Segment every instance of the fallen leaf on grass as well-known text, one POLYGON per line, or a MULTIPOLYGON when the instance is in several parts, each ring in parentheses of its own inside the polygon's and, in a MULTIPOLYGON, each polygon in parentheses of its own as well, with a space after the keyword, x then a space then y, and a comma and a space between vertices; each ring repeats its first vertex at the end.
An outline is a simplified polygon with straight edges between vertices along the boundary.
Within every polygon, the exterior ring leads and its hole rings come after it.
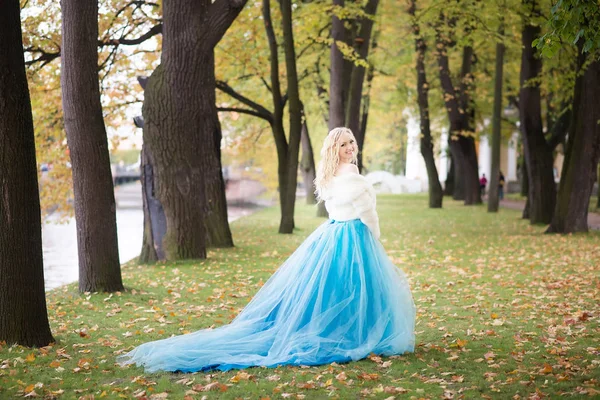
POLYGON ((192 389, 197 392, 218 391, 222 392, 226 392, 229 388, 227 386, 218 382, 213 382, 206 385, 204 385, 198 384, 193 386, 192 389))

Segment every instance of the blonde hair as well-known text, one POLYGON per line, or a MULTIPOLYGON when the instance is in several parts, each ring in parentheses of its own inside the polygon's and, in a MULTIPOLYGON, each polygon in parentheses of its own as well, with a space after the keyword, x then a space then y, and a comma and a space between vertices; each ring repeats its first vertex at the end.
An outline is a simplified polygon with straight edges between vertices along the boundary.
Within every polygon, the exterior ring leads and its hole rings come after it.
MULTIPOLYGON (((318 165, 314 182, 316 188, 315 193, 319 202, 323 200, 321 195, 324 188, 329 184, 335 173, 339 164, 339 153, 341 145, 341 136, 345 133, 349 134, 354 141, 354 145, 357 146, 355 137, 351 130, 345 127, 337 127, 330 131, 324 141, 321 151, 321 159, 318 165)), ((357 160, 357 150, 353 155, 352 163, 356 164, 357 160)))

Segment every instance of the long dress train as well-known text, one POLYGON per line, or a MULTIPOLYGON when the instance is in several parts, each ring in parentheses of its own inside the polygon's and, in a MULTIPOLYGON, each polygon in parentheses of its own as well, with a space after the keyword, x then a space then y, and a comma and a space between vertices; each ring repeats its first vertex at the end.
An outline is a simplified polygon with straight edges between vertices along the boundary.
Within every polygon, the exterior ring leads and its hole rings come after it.
POLYGON ((248 304, 230 324, 214 329, 208 329, 143 344, 117 359, 120 364, 137 364, 152 372, 160 370, 190 372, 217 369, 223 371, 254 366, 274 367, 280 365, 316 365, 362 359, 372 353, 383 355, 394 355, 413 351, 415 342, 414 334, 415 308, 407 279, 404 273, 393 264, 369 227, 359 219, 340 221, 331 219, 324 223, 314 231, 271 277, 248 304))

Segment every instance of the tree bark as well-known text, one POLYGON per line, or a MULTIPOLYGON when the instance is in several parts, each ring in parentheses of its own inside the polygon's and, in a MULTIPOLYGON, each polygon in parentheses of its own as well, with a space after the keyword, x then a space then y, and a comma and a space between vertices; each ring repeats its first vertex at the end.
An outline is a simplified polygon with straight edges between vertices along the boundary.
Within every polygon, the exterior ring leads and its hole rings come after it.
MULTIPOLYGON (((451 80, 447 48, 452 42, 442 37, 439 31, 436 36, 437 50, 437 58, 439 67, 440 79, 444 95, 444 100, 450 124, 449 136, 448 140, 454 166, 454 182, 453 199, 458 200, 464 199, 464 205, 481 204, 481 197, 479 183, 477 154, 475 149, 474 132, 471 121, 472 116, 470 94, 472 77, 471 70, 473 59, 473 48, 466 45, 463 50, 461 73, 461 84, 457 89, 451 80)), ((440 22, 445 22, 442 16, 440 22)))
POLYGON ((44 277, 42 253, 41 220, 32 112, 25 70, 20 19, 20 5, 18 0, 0 1, 0 116, 0 172, 0 290, 0 342, 4 341, 9 345, 15 344, 40 347, 54 342, 49 325, 44 288, 44 277))
MULTIPOLYGON (((497 212, 499 208, 499 186, 500 164, 501 138, 502 95, 503 83, 503 71, 504 45, 502 41, 497 41, 496 46, 495 80, 494 95, 493 126, 492 141, 491 170, 490 183, 488 197, 488 212, 497 212)), ((499 36, 503 37, 504 33, 503 21, 501 21, 499 31, 499 36)))
MULTIPOLYGON (((329 102, 329 110, 328 127, 329 131, 337 127, 344 126, 346 119, 346 102, 347 93, 346 89, 349 76, 351 74, 352 64, 345 60, 343 55, 339 49, 336 43, 347 43, 347 31, 344 26, 344 22, 337 17, 334 12, 332 16, 332 23, 331 34, 333 41, 330 48, 330 79, 329 102)), ((326 208, 324 202, 319 202, 317 209, 317 217, 328 218, 328 213, 326 208)), ((344 7, 344 0, 333 0, 334 7, 344 7)))
POLYGON ((84 292, 95 292, 99 291, 112 292, 123 290, 119 259, 114 194, 106 132, 102 114, 98 77, 98 56, 97 52, 98 30, 98 0, 61 0, 62 18, 62 68, 61 80, 65 129, 70 153, 73 175, 74 200, 79 262, 79 291, 84 292))
POLYGON ((283 38, 283 44, 285 55, 289 117, 289 139, 286 169, 286 179, 285 186, 280 188, 284 194, 285 200, 282 204, 282 219, 279 230, 280 233, 292 233, 295 226, 294 221, 295 198, 296 198, 299 150, 301 137, 302 123, 302 107, 299 95, 299 89, 294 42, 292 19, 292 5, 291 0, 280 0, 280 7, 282 16, 283 38))
POLYGON ((435 163, 435 159, 433 151, 433 143, 431 135, 429 113, 428 92, 429 86, 426 77, 425 62, 426 44, 423 38, 420 34, 420 27, 415 19, 416 5, 416 0, 411 0, 409 7, 409 13, 413 19, 413 33, 415 36, 415 47, 417 55, 416 67, 417 73, 417 85, 418 101, 420 116, 420 128, 421 132, 420 149, 422 155, 424 159, 427 171, 429 184, 429 208, 441 208, 443 200, 443 193, 435 163))
POLYGON ((314 156, 313 149, 308 130, 307 122, 304 114, 304 110, 302 107, 302 112, 303 116, 302 121, 301 144, 302 148, 301 167, 303 175, 303 179, 306 190, 306 203, 309 205, 313 205, 317 203, 316 198, 314 182, 316 175, 314 156))
POLYGON ((600 163, 597 167, 597 180, 596 178, 597 186, 597 202, 596 209, 600 209, 600 163))
POLYGON ((229 229, 226 219, 226 208, 219 150, 221 134, 215 99, 214 49, 245 4, 246 0, 218 0, 214 2, 187 0, 182 0, 176 3, 164 3, 163 8, 163 51, 161 55, 161 65, 154 71, 147 84, 143 109, 144 123, 144 142, 152 159, 152 167, 154 196, 163 209, 167 228, 164 236, 158 245, 155 239, 155 247, 162 247, 166 260, 205 258, 207 245, 231 245, 229 229))
MULTIPOLYGON (((362 157, 366 131, 362 133, 360 129, 361 103, 363 96, 363 86, 366 72, 366 68, 361 65, 354 65, 352 71, 350 82, 350 87, 348 97, 346 117, 346 125, 355 135, 358 147, 357 164, 360 172, 362 171, 363 163, 362 157)), ((358 55, 362 61, 366 61, 368 56, 371 39, 371 34, 374 22, 372 18, 376 15, 379 0, 368 0, 363 12, 368 16, 362 18, 360 22, 360 29, 354 41, 358 43, 358 55)))
MULTIPOLYGON (((138 261, 140 263, 152 263, 164 258, 164 251, 162 248, 162 240, 166 231, 166 221, 162 207, 159 201, 154 197, 154 185, 153 162, 146 145, 143 145, 140 154, 140 176, 142 195, 143 212, 144 216, 143 221, 143 236, 142 247, 138 261)), ((142 116, 134 117, 134 124, 139 128, 144 128, 144 121, 142 116)), ((138 76, 138 81, 144 90, 148 81, 147 77, 138 76)))
MULTIPOLYGON (((524 153, 527 165, 529 190, 528 194, 529 212, 529 219, 532 224, 542 223, 547 224, 551 222, 556 200, 556 190, 553 172, 553 153, 544 136, 541 112, 541 98, 539 77, 541 73, 542 63, 531 44, 535 38, 540 37, 540 27, 527 21, 523 25, 522 38, 522 54, 520 80, 521 86, 519 98, 520 112, 520 123, 523 141, 524 153)), ((524 4, 531 7, 535 13, 536 0, 524 0, 524 4)))
POLYGON ((520 192, 521 196, 526 197, 528 196, 529 187, 528 180, 528 175, 526 161, 524 157, 523 158, 522 162, 520 166, 521 170, 520 171, 521 187, 520 192))
POLYGON ((520 174, 521 178, 521 196, 525 196, 526 200, 524 208, 522 214, 522 219, 529 219, 529 208, 530 210, 528 192, 529 194, 529 184, 526 159, 523 157, 520 174))
POLYGON ((455 164, 453 160, 451 153, 450 156, 450 167, 449 167, 445 183, 444 191, 444 195, 446 196, 450 196, 454 197, 455 185, 455 164))
MULTIPOLYGON (((344 80, 345 61, 343 56, 337 45, 338 42, 346 43, 344 23, 334 13, 332 17, 332 26, 331 30, 332 42, 330 49, 330 82, 329 105, 329 113, 328 128, 331 130, 337 127, 343 126, 345 122, 345 109, 344 90, 347 81, 344 80)), ((344 7, 344 0, 333 0, 334 7, 344 7)))
POLYGON ((228 214, 224 180, 222 171, 221 154, 221 142, 222 136, 221 127, 218 119, 215 123, 213 147, 214 155, 211 159, 211 171, 205 175, 205 180, 208 212, 205 218, 206 242, 207 246, 213 248, 226 248, 234 246, 233 240, 228 220, 228 214))
MULTIPOLYGON (((587 67, 584 73, 577 77, 573 102, 573 123, 570 130, 561 177, 555 212, 547 232, 555 233, 588 232, 588 226, 587 219, 590 199, 600 156, 600 97, 598 90, 600 86, 600 61, 595 59, 587 67)), ((584 64, 585 55, 580 55, 579 71, 584 64)))
POLYGON ((163 209, 159 201, 154 197, 154 179, 152 158, 150 157, 148 149, 143 145, 141 153, 141 174, 142 196, 144 219, 144 227, 142 248, 139 259, 139 263, 151 263, 165 258, 164 250, 162 246, 162 240, 166 232, 166 221, 163 209))

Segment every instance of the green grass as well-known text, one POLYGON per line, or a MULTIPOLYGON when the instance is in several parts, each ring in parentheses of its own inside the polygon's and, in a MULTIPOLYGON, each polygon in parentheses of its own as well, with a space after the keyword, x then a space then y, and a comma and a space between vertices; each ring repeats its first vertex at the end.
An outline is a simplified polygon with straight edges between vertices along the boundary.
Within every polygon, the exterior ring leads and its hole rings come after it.
POLYGON ((127 291, 123 293, 79 295, 75 284, 48 292, 49 317, 57 343, 42 349, 28 349, 17 346, 0 345, 0 399, 29 395, 34 391, 38 397, 67 399, 86 398, 166 398, 218 399, 301 398, 312 399, 401 398, 503 398, 599 396, 600 352, 599 304, 600 292, 600 233, 562 236, 543 234, 544 227, 530 226, 517 211, 502 209, 496 214, 488 214, 484 206, 466 206, 446 199, 442 210, 429 210, 424 195, 408 196, 381 196, 378 200, 383 243, 393 261, 408 274, 418 311, 416 330, 416 353, 387 358, 373 358, 347 364, 312 367, 253 368, 242 371, 188 374, 146 374, 141 368, 115 366, 115 357, 141 343, 229 322, 283 261, 322 220, 314 218, 314 209, 298 202, 295 235, 277 235, 278 209, 267 209, 232 223, 236 248, 210 251, 208 260, 144 266, 129 264, 122 268, 127 291))

